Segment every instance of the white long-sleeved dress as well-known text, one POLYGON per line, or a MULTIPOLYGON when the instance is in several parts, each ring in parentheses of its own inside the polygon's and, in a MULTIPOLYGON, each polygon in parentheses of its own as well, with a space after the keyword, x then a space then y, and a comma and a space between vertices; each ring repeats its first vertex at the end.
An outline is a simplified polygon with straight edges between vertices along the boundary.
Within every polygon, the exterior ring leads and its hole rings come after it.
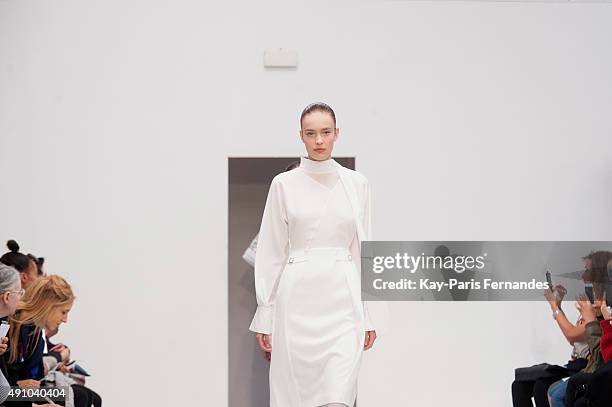
POLYGON ((270 407, 316 407, 331 403, 342 403, 352 407, 356 397, 358 373, 363 351, 364 331, 373 330, 365 304, 361 302, 360 243, 357 232, 357 222, 361 223, 363 239, 369 239, 370 227, 369 184, 363 175, 343 167, 333 160, 315 161, 302 157, 298 168, 278 175, 272 181, 267 199, 260 230, 255 267, 255 283, 258 306, 249 329, 254 332, 269 334, 272 351, 270 370, 270 407))

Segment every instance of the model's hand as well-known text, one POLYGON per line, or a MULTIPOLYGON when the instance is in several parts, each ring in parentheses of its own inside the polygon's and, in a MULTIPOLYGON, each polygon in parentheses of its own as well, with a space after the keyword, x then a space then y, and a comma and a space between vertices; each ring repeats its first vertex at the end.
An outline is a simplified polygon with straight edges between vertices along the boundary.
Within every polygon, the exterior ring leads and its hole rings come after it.
POLYGON ((366 351, 372 347, 376 338, 376 331, 372 330, 373 331, 366 331, 365 334, 364 347, 364 351, 366 351))
POLYGON ((266 359, 269 363, 271 360, 271 355, 272 347, 271 347, 268 334, 258 333, 256 335, 257 342, 263 354, 264 359, 266 359))

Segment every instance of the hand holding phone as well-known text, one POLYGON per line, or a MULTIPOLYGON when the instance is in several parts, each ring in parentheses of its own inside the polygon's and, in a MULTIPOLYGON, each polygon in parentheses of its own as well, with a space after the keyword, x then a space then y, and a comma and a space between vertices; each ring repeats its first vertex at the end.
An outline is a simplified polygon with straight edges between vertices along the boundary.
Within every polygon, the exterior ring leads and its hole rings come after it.
POLYGON ((550 271, 547 268, 546 275, 546 280, 548 284, 549 289, 552 291, 553 289, 553 285, 550 271))

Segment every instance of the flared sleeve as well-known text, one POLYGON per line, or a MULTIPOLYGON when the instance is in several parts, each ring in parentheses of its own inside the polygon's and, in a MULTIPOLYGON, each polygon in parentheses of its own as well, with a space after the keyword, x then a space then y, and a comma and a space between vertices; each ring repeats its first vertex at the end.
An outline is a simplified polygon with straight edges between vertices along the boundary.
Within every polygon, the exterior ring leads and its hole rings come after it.
POLYGON ((288 256, 289 241, 288 234, 288 220, 282 194, 282 185, 275 177, 271 184, 265 206, 260 229, 255 260, 254 275, 257 304, 257 308, 249 328, 253 332, 271 334, 274 311, 274 304, 278 282, 288 256))

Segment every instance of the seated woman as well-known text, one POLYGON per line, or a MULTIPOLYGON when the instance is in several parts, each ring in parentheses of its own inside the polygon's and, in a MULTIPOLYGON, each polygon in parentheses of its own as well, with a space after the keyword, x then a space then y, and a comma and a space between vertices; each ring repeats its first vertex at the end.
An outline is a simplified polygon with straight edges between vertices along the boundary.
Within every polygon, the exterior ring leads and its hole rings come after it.
MULTIPOLYGON (((545 290, 545 296, 551 308, 552 314, 566 340, 573 348, 571 357, 566 366, 566 371, 558 374, 549 374, 544 371, 540 377, 527 379, 517 378, 512 384, 512 393, 513 407, 533 407, 532 396, 536 407, 549 407, 549 398, 547 393, 549 386, 562 378, 577 372, 585 367, 590 354, 588 345, 585 341, 585 331, 586 325, 581 317, 574 325, 563 312, 561 306, 567 291, 563 286, 558 285, 552 290, 545 290)), ((585 282, 591 282, 592 252, 583 258, 585 270, 582 277, 585 282)))
MULTIPOLYGON (((612 386, 609 386, 612 382, 612 318, 611 314, 612 310, 604 301, 601 307, 601 311, 603 318, 599 323, 602 333, 600 340, 600 351, 604 364, 598 370, 593 373, 584 387, 585 392, 582 396, 577 398, 573 407, 580 407, 588 405, 590 407, 608 407, 612 405, 612 386)), ((607 263, 607 274, 612 276, 612 259, 607 263)), ((607 290, 606 297, 611 296, 607 290)))
POLYGON ((601 297, 596 298, 594 306, 584 294, 577 298, 576 306, 584 319, 585 323, 585 339, 589 346, 591 356, 589 362, 585 368, 566 379, 557 382, 550 386, 548 391, 551 407, 574 407, 576 400, 586 384, 590 379, 594 372, 601 368, 603 362, 600 350, 601 329, 598 320, 598 310, 601 306, 601 297))
POLYGON ((598 319, 601 319, 600 309, 602 304, 608 278, 607 274, 606 265, 612 258, 612 253, 608 251, 597 251, 590 254, 590 267, 588 271, 589 276, 585 280, 591 281, 593 286, 593 298, 589 299, 584 295, 579 296, 576 306, 585 322, 585 329, 584 334, 591 356, 586 367, 567 379, 559 381, 550 386, 548 392, 551 407, 573 407, 576 400, 591 377, 603 364, 603 360, 600 350, 600 340, 602 332, 598 319))
POLYGON ((75 403, 76 407, 81 405, 86 406, 101 407, 102 403, 101 397, 94 391, 85 385, 85 376, 74 375, 75 371, 74 367, 76 364, 67 367, 70 358, 64 356, 67 351, 69 356, 71 353, 67 346, 63 344, 54 345, 49 339, 57 334, 59 330, 54 331, 44 330, 46 345, 48 352, 43 356, 43 361, 47 370, 52 370, 55 368, 53 375, 56 384, 70 385, 74 394, 75 403))
MULTIPOLYGON (((20 247, 17 242, 13 240, 8 240, 7 245, 9 251, 1 256, 0 260, 3 264, 14 267, 20 274, 21 283, 21 287, 27 290, 30 285, 33 282, 42 275, 42 268, 40 270, 37 262, 33 257, 35 256, 29 256, 19 252, 20 247)), ((40 267, 42 267, 42 263, 41 263, 40 267)))
POLYGON ((44 346, 43 329, 54 330, 67 321, 67 317, 72 307, 75 298, 69 284, 60 276, 52 275, 37 279, 28 288, 14 315, 9 318, 10 327, 9 334, 9 351, 4 355, 8 364, 8 379, 10 384, 25 388, 31 387, 36 388, 41 387, 41 381, 47 374, 43 362, 44 346))
MULTIPOLYGON (((0 318, 4 318, 13 314, 16 310, 19 300, 22 298, 23 292, 18 271, 12 267, 0 263, 0 318)), ((9 384, 7 378, 8 374, 6 364, 4 358, 0 357, 0 405, 4 402, 8 395, 8 388, 9 384)), ((2 355, 7 351, 8 345, 7 346, 8 338, 3 336, 0 339, 0 355, 2 355)))

